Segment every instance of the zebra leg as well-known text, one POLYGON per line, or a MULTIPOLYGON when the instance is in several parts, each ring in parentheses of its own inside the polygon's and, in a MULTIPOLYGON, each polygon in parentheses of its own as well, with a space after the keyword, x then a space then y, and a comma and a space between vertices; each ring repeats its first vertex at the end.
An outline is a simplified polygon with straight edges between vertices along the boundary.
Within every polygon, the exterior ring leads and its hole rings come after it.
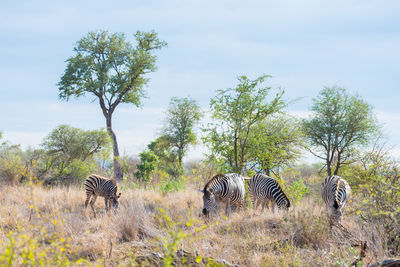
POLYGON ((262 208, 261 212, 263 213, 265 206, 266 201, 262 201, 262 208))
POLYGON ((108 197, 104 197, 105 203, 105 209, 107 213, 109 210, 109 202, 108 197))
POLYGON ((230 201, 227 201, 226 204, 226 216, 229 217, 231 212, 231 206, 230 201))
POLYGON ((274 213, 275 206, 275 202, 273 202, 271 203, 272 209, 272 213, 274 213))
POLYGON ((86 194, 85 208, 84 209, 86 215, 86 210, 89 203, 89 201, 92 195, 90 194, 86 194))
POLYGON ((95 201, 96 203, 97 196, 95 195, 93 195, 91 202, 90 200, 90 205, 94 213, 94 217, 96 218, 96 213, 94 207, 95 201))
POLYGON ((255 210, 257 210, 258 206, 259 206, 260 202, 255 196, 254 199, 255 210))

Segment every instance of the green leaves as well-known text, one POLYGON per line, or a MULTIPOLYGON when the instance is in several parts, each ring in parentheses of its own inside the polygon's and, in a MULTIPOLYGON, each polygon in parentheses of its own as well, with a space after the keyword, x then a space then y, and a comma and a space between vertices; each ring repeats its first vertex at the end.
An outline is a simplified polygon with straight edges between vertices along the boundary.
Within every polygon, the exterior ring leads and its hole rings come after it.
POLYGON ((194 129, 195 125, 200 121, 202 114, 198 105, 195 100, 188 97, 186 98, 175 98, 175 97, 171 99, 167 112, 167 116, 164 128, 162 131, 169 144, 176 154, 178 158, 178 164, 182 165, 182 160, 188 149, 190 145, 193 145, 197 143, 196 134, 195 136, 194 129))
POLYGON ((263 75, 254 80, 250 80, 245 75, 238 78, 239 83, 236 88, 230 88, 223 90, 217 90, 216 96, 210 100, 211 116, 214 121, 202 130, 206 133, 202 140, 209 148, 211 152, 210 158, 220 166, 223 171, 230 171, 240 173, 249 159, 250 155, 251 131, 256 124, 264 121, 273 114, 279 113, 288 104, 282 99, 284 91, 279 91, 270 101, 266 100, 272 87, 259 87, 270 76, 263 75))
POLYGON ((150 182, 151 180, 151 175, 156 169, 158 161, 158 157, 151 151, 145 151, 139 154, 140 163, 136 165, 137 170, 135 174, 136 177, 140 180, 146 184, 150 182))
POLYGON ((67 59, 67 67, 58 85, 60 99, 67 100, 72 96, 79 98, 88 93, 97 98, 104 103, 103 112, 112 113, 117 105, 122 102, 129 103, 139 106, 141 98, 145 96, 143 86, 149 81, 142 76, 147 73, 155 71, 155 64, 156 58, 152 52, 166 46, 166 42, 160 41, 154 31, 148 32, 136 32, 135 36, 137 44, 135 48, 126 39, 124 33, 110 33, 107 31, 101 30, 97 32, 90 32, 84 37, 79 40, 74 48, 75 55, 67 59))
POLYGON ((351 161, 357 149, 368 144, 371 139, 378 131, 378 126, 371 106, 357 95, 352 96, 347 93, 346 89, 337 87, 325 87, 317 97, 313 99, 312 111, 314 112, 312 118, 303 121, 303 129, 312 147, 323 152, 321 153, 310 149, 313 154, 324 160, 327 166, 328 175, 331 175, 331 168, 334 168, 336 174, 341 166, 351 161), (337 165, 333 166, 334 162, 337 165))

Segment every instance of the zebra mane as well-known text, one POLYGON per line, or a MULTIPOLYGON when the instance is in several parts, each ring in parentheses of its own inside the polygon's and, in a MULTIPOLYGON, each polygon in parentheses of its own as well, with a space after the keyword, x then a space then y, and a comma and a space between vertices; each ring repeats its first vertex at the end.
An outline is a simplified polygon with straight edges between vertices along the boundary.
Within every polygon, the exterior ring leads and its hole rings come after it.
POLYGON ((203 191, 207 191, 205 190, 207 189, 213 184, 214 184, 215 181, 219 181, 219 180, 224 178, 226 176, 222 174, 218 174, 214 176, 206 183, 206 184, 203 190, 203 191))
POLYGON ((338 177, 337 178, 338 180, 336 185, 335 196, 335 201, 336 203, 334 204, 338 205, 338 195, 340 188, 340 184, 344 182, 341 181, 343 180, 338 177))

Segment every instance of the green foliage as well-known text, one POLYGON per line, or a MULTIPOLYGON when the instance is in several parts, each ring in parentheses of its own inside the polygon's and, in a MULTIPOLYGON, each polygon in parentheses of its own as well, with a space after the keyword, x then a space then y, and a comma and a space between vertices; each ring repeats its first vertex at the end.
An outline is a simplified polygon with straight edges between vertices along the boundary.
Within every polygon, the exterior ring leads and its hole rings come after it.
POLYGON ((378 130, 378 126, 371 106, 357 95, 353 96, 347 93, 346 89, 338 87, 325 87, 313 101, 312 109, 313 113, 312 118, 303 121, 303 129, 311 145, 315 150, 309 151, 319 158, 324 160, 327 168, 328 175, 335 174, 337 174, 342 164, 347 164, 353 160, 358 148, 368 145, 371 139, 378 130))
POLYGON ((400 164, 390 156, 389 152, 385 149, 383 144, 375 143, 373 149, 365 154, 359 161, 343 170, 344 174, 352 189, 353 193, 361 201, 355 201, 353 206, 356 214, 363 220, 369 223, 373 223, 379 226, 383 227, 383 237, 391 254, 397 255, 400 250, 400 164))
POLYGON ((22 151, 19 146, 11 145, 6 142, 0 145, 0 179, 4 179, 8 184, 14 185, 19 181, 21 177, 21 172, 25 171, 24 159, 24 155, 22 151))
POLYGON ((155 171, 157 166, 158 158, 152 151, 145 151, 139 154, 140 163, 136 165, 137 170, 135 174, 136 177, 146 185, 147 183, 151 182, 151 174, 155 171))
POLYGON ((251 131, 254 126, 264 121, 271 115, 279 112, 287 105, 282 99, 283 91, 277 93, 271 101, 267 101, 267 97, 270 91, 271 87, 259 87, 269 76, 263 75, 252 81, 244 75, 238 78, 239 83, 236 88, 230 88, 223 90, 217 90, 217 94, 210 102, 211 113, 213 121, 203 130, 206 134, 203 138, 203 142, 207 145, 211 153, 208 157, 222 169, 227 172, 241 172, 250 158, 251 131))
POLYGON ((184 187, 184 178, 180 177, 176 179, 163 179, 160 184, 159 186, 162 193, 166 193, 175 192, 182 190, 184 187))
POLYGON ((144 95, 143 86, 149 81, 142 76, 145 74, 156 70, 155 64, 156 58, 151 51, 160 49, 167 44, 159 40, 155 32, 146 32, 136 31, 135 38, 137 44, 135 48, 126 39, 124 33, 109 33, 103 30, 96 32, 90 32, 84 37, 79 40, 74 48, 75 55, 67 59, 67 67, 59 83, 59 98, 67 100, 72 96, 77 98, 89 93, 107 104, 111 113, 119 103, 131 103, 139 107, 141 98, 144 95))
POLYGON ((179 162, 178 156, 172 148, 171 144, 167 136, 163 135, 163 136, 159 137, 148 145, 149 150, 153 152, 157 156, 159 160, 157 168, 164 171, 171 176, 175 178, 179 178, 184 172, 184 168, 179 162))
MULTIPOLYGON (((163 266, 176 266, 176 255, 179 248, 179 244, 183 244, 184 240, 206 229, 207 227, 205 224, 200 227, 195 227, 192 225, 198 221, 189 218, 186 222, 178 221, 180 222, 175 222, 172 218, 167 215, 163 209, 159 209, 160 214, 157 218, 159 225, 163 227, 167 231, 167 235, 166 235, 160 239, 163 247, 164 254, 163 261, 163 266), (185 233, 180 229, 184 228, 192 230, 188 233, 185 233)), ((194 260, 196 262, 191 262, 193 259, 186 258, 184 257, 181 259, 183 266, 189 265, 191 266, 196 263, 201 263, 203 259, 198 254, 194 260)), ((212 264, 209 266, 218 266, 212 264)))
POLYGON ((43 147, 43 151, 38 150, 31 153, 34 162, 30 162, 39 168, 38 172, 40 177, 47 172, 46 182, 50 183, 55 183, 60 182, 65 184, 76 183, 80 183, 91 171, 94 167, 94 156, 98 153, 102 153, 102 156, 110 154, 111 142, 109 135, 105 130, 92 130, 86 131, 66 125, 61 125, 56 128, 46 137, 41 145, 43 147))
POLYGON ((106 131, 102 129, 100 130, 92 130, 86 131, 66 125, 61 125, 56 128, 46 137, 41 145, 53 161, 53 165, 57 166, 60 173, 71 164, 73 160, 77 160, 84 161, 99 152, 105 150, 109 151, 111 142, 109 137, 106 131))
POLYGON ((257 123, 251 130, 249 137, 249 165, 251 169, 254 169, 258 172, 263 172, 268 175, 272 172, 279 176, 279 169, 295 161, 299 156, 301 151, 300 148, 303 143, 303 136, 300 130, 299 123, 294 119, 284 115, 280 115, 272 118, 268 118, 264 121, 257 123))
POLYGON ((291 202, 294 203, 299 204, 299 203, 309 192, 309 188, 305 185, 303 180, 299 178, 298 180, 292 181, 292 183, 290 185, 286 186, 285 192, 288 197, 289 197, 291 202))
POLYGON ((190 145, 193 145, 197 143, 196 136, 193 130, 195 126, 199 121, 202 115, 200 108, 196 102, 196 101, 190 98, 177 98, 175 97, 171 99, 167 113, 166 124, 163 130, 163 134, 166 138, 170 146, 178 158, 178 164, 182 165, 182 160, 188 149, 190 145))

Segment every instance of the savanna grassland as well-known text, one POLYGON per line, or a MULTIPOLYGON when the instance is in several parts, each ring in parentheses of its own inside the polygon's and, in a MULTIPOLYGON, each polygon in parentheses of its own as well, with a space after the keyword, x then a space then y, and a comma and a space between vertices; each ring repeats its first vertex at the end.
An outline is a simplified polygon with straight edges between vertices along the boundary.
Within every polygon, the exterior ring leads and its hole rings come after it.
POLYGON ((219 266, 236 264, 242 266, 348 266, 360 256, 360 248, 356 246, 359 239, 369 242, 366 254, 359 266, 378 261, 387 255, 380 232, 379 225, 362 223, 353 208, 354 202, 347 207, 342 223, 351 234, 351 239, 338 229, 329 230, 325 210, 319 195, 320 177, 315 176, 304 178, 310 188, 309 194, 297 203, 293 203, 289 211, 272 214, 271 210, 266 210, 262 213, 251 208, 251 201, 243 209, 232 213, 230 217, 226 219, 222 208, 219 215, 207 220, 201 214, 202 204, 202 195, 194 185, 186 184, 185 188, 177 192, 163 193, 156 188, 137 188, 120 183, 121 198, 119 212, 106 214, 103 198, 98 198, 96 204, 97 218, 89 208, 84 212, 85 193, 83 189, 76 186, 66 187, 44 187, 32 181, 22 185, 1 187, 0 202, 0 265, 5 266, 125 266, 182 265, 219 266))

